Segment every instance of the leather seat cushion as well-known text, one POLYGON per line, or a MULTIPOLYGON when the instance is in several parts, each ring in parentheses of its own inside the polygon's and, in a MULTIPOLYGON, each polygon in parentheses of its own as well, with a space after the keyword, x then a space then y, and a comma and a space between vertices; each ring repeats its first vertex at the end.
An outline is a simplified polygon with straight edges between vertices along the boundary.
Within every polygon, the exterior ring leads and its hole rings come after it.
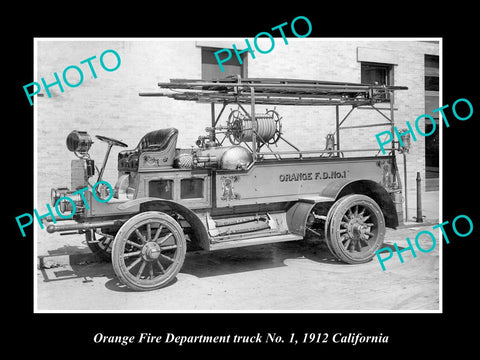
POLYGON ((147 149, 150 150, 160 151, 165 149, 169 143, 170 139, 178 134, 178 130, 175 128, 168 128, 166 129, 162 129, 150 132, 145 135, 140 141, 137 147, 137 151, 143 151, 147 149))

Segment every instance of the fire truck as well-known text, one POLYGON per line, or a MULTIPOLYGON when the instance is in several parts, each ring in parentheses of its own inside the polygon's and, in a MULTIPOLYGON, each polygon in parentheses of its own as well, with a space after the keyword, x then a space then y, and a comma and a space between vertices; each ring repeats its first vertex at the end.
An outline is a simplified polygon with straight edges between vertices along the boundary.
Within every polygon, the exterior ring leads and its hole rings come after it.
POLYGON ((395 156, 397 142, 393 142, 386 155, 381 155, 378 148, 362 149, 343 149, 340 145, 341 129, 380 126, 387 126, 394 132, 394 92, 407 87, 290 79, 228 77, 219 80, 175 79, 158 84, 160 91, 139 93, 140 96, 155 96, 207 104, 211 106, 211 121, 204 135, 199 136, 194 147, 186 149, 177 148, 178 129, 164 128, 144 134, 136 147, 118 152, 118 178, 114 187, 91 186, 89 180, 97 174, 97 183, 101 181, 112 146, 128 147, 124 142, 97 134, 97 139, 109 145, 100 171, 88 153, 93 141, 88 133, 75 130, 67 136, 67 147, 78 157, 72 163, 71 188, 53 188, 50 200, 66 217, 76 211, 70 219, 54 222, 50 219, 43 219, 48 232, 72 232, 84 234, 89 248, 100 257, 111 262, 118 278, 131 289, 141 291, 159 289, 171 283, 182 267, 187 251, 208 251, 289 241, 299 241, 311 235, 322 239, 336 258, 349 265, 369 262, 383 243, 386 227, 395 228, 402 222, 401 187, 395 156), (322 149, 301 149, 286 138, 282 126, 282 116, 276 106, 297 106, 300 114, 302 106, 335 106, 335 132, 328 135, 322 149), (346 126, 345 122, 353 111, 360 108, 371 110, 382 114, 383 123, 346 126), (349 108, 347 115, 340 119, 340 106, 349 108), (258 105, 267 105, 265 112, 257 112, 258 105), (281 141, 288 150, 280 150, 277 146, 281 141), (71 201, 63 201, 67 195, 73 200, 74 210, 71 201), (78 190, 86 187, 87 191, 78 194, 78 190), (228 104, 234 108, 226 111, 228 104))

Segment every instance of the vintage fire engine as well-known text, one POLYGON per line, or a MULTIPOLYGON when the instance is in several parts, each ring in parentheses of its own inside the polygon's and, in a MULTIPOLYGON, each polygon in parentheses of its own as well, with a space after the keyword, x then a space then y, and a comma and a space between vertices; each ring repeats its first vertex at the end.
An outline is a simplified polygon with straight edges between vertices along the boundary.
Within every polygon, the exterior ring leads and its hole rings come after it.
MULTIPOLYGON (((176 147, 178 132, 175 128, 162 129, 145 134, 134 149, 120 151, 118 155, 118 178, 112 194, 107 186, 97 186, 94 193, 88 179, 96 174, 95 165, 88 152, 93 140, 86 132, 74 131, 67 138, 67 148, 79 157, 72 161, 72 188, 52 189, 52 205, 62 197, 69 196, 75 201, 75 213, 71 219, 55 223, 46 218, 47 232, 84 232, 89 248, 100 256, 111 261, 115 272, 121 281, 134 290, 154 290, 169 284, 179 271, 189 250, 214 250, 303 239, 310 234, 324 240, 334 257, 350 265, 369 262, 383 243, 386 227, 396 228, 402 220, 401 185, 395 158, 395 143, 386 156, 379 156, 379 149, 340 149, 340 129, 367 126, 394 126, 393 91, 407 89, 402 87, 285 79, 246 79, 230 77, 214 81, 175 79, 159 84, 162 92, 140 93, 141 96, 166 96, 174 99, 209 103, 211 107, 211 126, 206 129, 207 134, 198 138, 196 148, 180 149, 176 147), (284 137, 280 113, 274 108, 258 114, 254 107, 259 104, 276 105, 336 106, 336 131, 327 136, 325 149, 301 150, 284 137), (381 114, 387 121, 383 123, 347 127, 343 124, 352 111, 358 108, 369 108, 381 114), (221 124, 220 120, 228 104, 236 106, 221 124), (281 141, 291 147, 292 151, 277 151, 276 145, 281 141), (339 116, 339 106, 352 107, 342 120, 339 116), (74 192, 89 186, 89 190, 82 193, 88 205, 74 192), (368 156, 347 156, 361 151, 375 153, 368 156), (217 116, 215 104, 222 106, 217 116), (111 197, 108 202, 98 201, 111 197)), ((97 179, 101 180, 110 151, 113 146, 128 147, 123 142, 97 134, 98 139, 108 144, 108 149, 97 179)), ((71 202, 60 202, 59 207, 65 215, 73 211, 71 202)))

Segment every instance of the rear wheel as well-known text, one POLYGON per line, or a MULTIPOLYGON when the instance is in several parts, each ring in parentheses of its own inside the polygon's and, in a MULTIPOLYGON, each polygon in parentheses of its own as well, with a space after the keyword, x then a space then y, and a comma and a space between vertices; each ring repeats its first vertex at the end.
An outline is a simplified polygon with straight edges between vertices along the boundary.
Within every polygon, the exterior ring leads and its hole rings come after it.
POLYGON ((132 289, 141 291, 158 289, 167 285, 173 280, 183 265, 186 251, 186 241, 182 228, 173 218, 166 214, 155 211, 148 211, 134 216, 124 223, 116 235, 112 249, 112 264, 115 272, 122 282, 132 289))
POLYGON ((330 209, 326 219, 325 236, 328 247, 333 254, 342 261, 352 264, 364 263, 370 261, 383 243, 385 234, 385 222, 383 214, 377 203, 372 199, 364 195, 352 194, 341 198, 330 209))

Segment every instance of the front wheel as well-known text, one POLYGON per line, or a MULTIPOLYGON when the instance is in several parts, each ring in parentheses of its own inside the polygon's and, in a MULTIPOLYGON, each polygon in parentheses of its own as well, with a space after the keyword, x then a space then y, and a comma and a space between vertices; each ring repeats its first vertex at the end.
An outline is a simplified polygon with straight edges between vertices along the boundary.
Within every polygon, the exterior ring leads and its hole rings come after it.
POLYGON ((112 249, 112 264, 115 272, 122 282, 132 289, 141 291, 158 289, 167 285, 173 280, 183 265, 186 252, 186 241, 182 228, 173 218, 166 214, 155 211, 147 211, 134 216, 124 223, 116 235, 112 249))
POLYGON ((353 264, 365 263, 371 260, 383 243, 385 234, 385 222, 383 214, 380 208, 376 202, 368 196, 356 194, 341 197, 331 208, 327 216, 325 230, 325 236, 328 247, 335 256, 346 263, 353 264))

